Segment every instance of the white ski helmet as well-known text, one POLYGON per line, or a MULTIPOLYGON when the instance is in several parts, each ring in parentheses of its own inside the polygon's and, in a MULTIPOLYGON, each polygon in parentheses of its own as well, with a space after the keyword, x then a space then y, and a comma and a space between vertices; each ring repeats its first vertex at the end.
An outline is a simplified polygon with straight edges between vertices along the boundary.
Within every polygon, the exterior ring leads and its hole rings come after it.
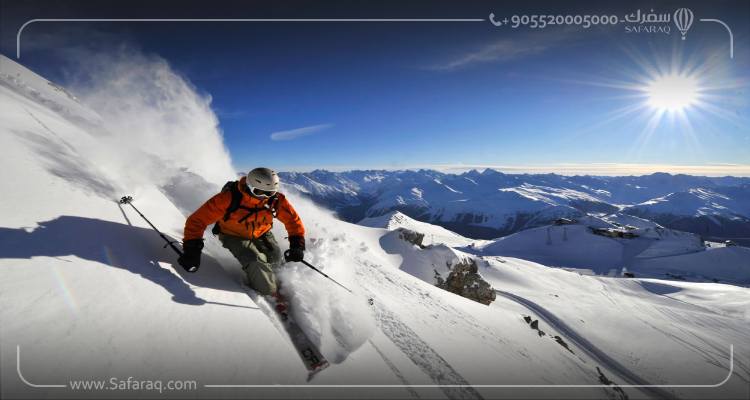
POLYGON ((271 197, 278 191, 280 183, 277 173, 269 168, 260 167, 252 170, 248 173, 246 181, 252 195, 259 197, 271 197))

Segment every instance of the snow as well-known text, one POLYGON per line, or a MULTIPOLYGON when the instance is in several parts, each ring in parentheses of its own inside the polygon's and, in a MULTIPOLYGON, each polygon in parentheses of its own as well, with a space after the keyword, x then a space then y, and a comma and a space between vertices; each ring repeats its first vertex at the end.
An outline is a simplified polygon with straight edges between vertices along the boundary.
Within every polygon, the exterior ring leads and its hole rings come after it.
POLYGON ((668 229, 636 218, 611 215, 602 219, 590 216, 573 225, 549 226, 530 229, 492 241, 486 242, 475 248, 466 248, 472 252, 487 256, 499 256, 516 257, 550 266, 590 271, 603 276, 614 270, 619 271, 625 269, 639 276, 666 278, 678 276, 683 279, 710 281, 714 280, 744 285, 750 284, 750 257, 746 257, 748 248, 738 246, 728 247, 729 251, 707 248, 698 235, 668 229), (624 229, 638 237, 632 238, 613 238, 595 234, 590 228, 623 230, 622 225, 606 225, 614 221, 631 222, 634 229, 624 229))
POLYGON ((652 221, 634 216, 629 215, 620 213, 610 214, 602 218, 607 222, 611 224, 618 224, 622 226, 632 226, 638 228, 656 228, 658 227, 663 228, 658 224, 652 221))
MULTIPOLYGON (((748 319, 747 308, 736 308, 735 300, 746 306, 748 299, 746 290, 724 285, 676 283, 658 280, 625 279, 583 276, 571 272, 549 268, 536 264, 503 257, 502 262, 492 260, 484 275, 496 288, 513 294, 513 301, 541 314, 548 326, 564 334, 567 341, 614 370, 627 369, 649 382, 721 382, 727 375, 726 369, 719 368, 718 358, 727 358, 730 344, 734 344, 735 351, 745 348, 748 338, 747 325, 748 319), (712 294, 723 299, 713 299, 709 302, 703 297, 712 294), (601 358, 601 351, 610 358, 601 358), (537 274, 529 274, 530 270, 536 270, 537 274)), ((685 390, 676 395, 681 398, 701 397, 698 391, 685 390)), ((628 381, 632 380, 624 370, 621 376, 628 381)), ((747 364, 739 364, 741 369, 748 369, 747 364)), ((657 393, 651 393, 656 397, 664 396, 657 393)), ((722 396, 716 393, 704 396, 722 396)))
MULTIPOLYGON (((721 280, 735 278, 748 269, 735 263, 747 259, 747 248, 733 247, 641 259, 621 241, 594 235, 582 224, 549 228, 537 228, 490 243, 476 242, 439 227, 397 215, 363 221, 363 226, 340 221, 329 211, 317 207, 291 185, 286 192, 308 227, 306 259, 355 293, 351 294, 301 264, 287 264, 279 272, 283 293, 290 297, 294 317, 333 365, 314 378, 311 384, 398 385, 391 388, 213 388, 212 384, 307 384, 307 374, 290 342, 266 314, 268 302, 241 289, 239 264, 208 233, 201 270, 192 275, 181 270, 170 250, 130 206, 116 204, 120 195, 132 194, 137 208, 171 238, 180 239, 184 217, 235 175, 207 96, 201 95, 162 60, 130 53, 125 57, 97 61, 91 85, 62 90, 5 57, 0 57, 0 176, 2 183, 0 242, 0 377, 4 397, 104 397, 110 392, 76 392, 69 388, 32 388, 17 375, 17 347, 24 379, 39 384, 67 384, 72 380, 131 376, 141 379, 195 379, 199 386, 185 397, 323 398, 352 397, 492 398, 496 397, 575 398, 617 397, 613 387, 573 388, 497 388, 466 385, 544 385, 557 384, 600 385, 598 369, 616 384, 718 383, 727 375, 730 345, 734 344, 734 371, 727 383, 713 389, 669 388, 622 388, 632 398, 674 396, 682 398, 738 398, 746 393, 750 366, 748 358, 750 293, 747 288, 728 284, 587 276, 498 253, 515 251, 524 256, 538 254, 555 267, 567 263, 598 269, 612 258, 637 260, 628 270, 666 270, 705 275, 710 263, 721 280), (498 299, 488 307, 434 287, 434 271, 457 259, 476 257, 482 274, 498 291, 498 299), (424 232, 427 246, 421 249, 399 238, 399 227, 424 232), (545 337, 530 329, 523 317, 537 318, 545 337), (551 337, 556 334, 569 345, 569 352, 551 337)), ((687 246, 693 237, 669 234, 659 238, 687 246)), ((420 188, 427 197, 434 189, 456 197, 444 184, 420 188)), ((387 180, 381 173, 368 172, 356 182, 387 180)), ((120 397, 152 397, 149 392, 115 393, 120 397)), ((506 179, 500 173, 484 171, 480 177, 506 179)), ((591 217, 590 223, 614 227, 606 220, 591 217)), ((279 224, 273 228, 278 238, 287 236, 279 224)), ((652 246, 657 237, 645 237, 639 243, 652 246)), ((511 204, 519 193, 507 193, 511 204)), ((466 190, 450 181, 450 189, 466 190)), ((644 223, 638 230, 657 229, 644 223)))
POLYGON ((499 190, 508 191, 513 191, 522 195, 527 198, 537 201, 543 201, 551 205, 558 205, 555 199, 570 200, 577 200, 600 201, 596 197, 571 189, 540 186, 524 183, 523 185, 513 188, 505 188, 499 190))
POLYGON ((633 265, 636 269, 649 271, 653 274, 669 274, 686 279, 713 280, 750 285, 750 249, 745 247, 734 246, 718 248, 708 251, 699 251, 665 256, 645 257, 636 259, 633 265))
POLYGON ((441 243, 453 247, 459 247, 468 246, 472 244, 480 244, 487 241, 469 239, 442 227, 415 220, 402 213, 397 211, 392 212, 378 217, 366 218, 358 222, 358 225, 391 230, 403 228, 424 234, 423 244, 428 245, 441 243))
POLYGON ((623 251, 623 243, 591 233, 587 226, 581 225, 567 225, 563 226, 548 226, 530 229, 493 241, 479 248, 483 255, 497 255, 522 258, 552 266, 585 269, 592 269, 599 273, 604 273, 614 268, 620 269, 623 265, 621 255, 623 251))

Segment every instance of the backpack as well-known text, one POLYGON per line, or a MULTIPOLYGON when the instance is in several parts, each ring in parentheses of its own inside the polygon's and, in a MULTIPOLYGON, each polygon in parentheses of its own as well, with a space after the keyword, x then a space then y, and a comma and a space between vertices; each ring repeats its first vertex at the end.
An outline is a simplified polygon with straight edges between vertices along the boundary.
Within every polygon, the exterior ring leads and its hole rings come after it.
MULTIPOLYGON (((243 222, 250 217, 260 211, 267 209, 271 211, 273 217, 276 217, 277 213, 276 207, 278 203, 278 193, 272 196, 260 207, 256 207, 252 208, 241 205, 243 193, 239 190, 238 181, 228 181, 222 188, 221 192, 225 192, 229 191, 231 194, 231 201, 224 214, 223 221, 228 221, 232 214, 236 211, 241 209, 247 211, 247 214, 240 218, 238 222, 243 222)), ((212 228, 212 233, 216 235, 220 232, 218 221, 212 228)))

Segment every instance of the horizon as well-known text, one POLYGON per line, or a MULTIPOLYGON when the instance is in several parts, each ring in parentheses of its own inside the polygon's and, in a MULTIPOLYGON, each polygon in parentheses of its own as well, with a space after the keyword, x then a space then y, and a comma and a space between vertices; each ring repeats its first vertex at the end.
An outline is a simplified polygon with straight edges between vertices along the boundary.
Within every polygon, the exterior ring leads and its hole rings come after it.
MULTIPOLYGON (((668 166, 646 165, 595 165, 601 168, 590 169, 593 165, 577 165, 563 164, 558 166, 456 166, 434 165, 395 167, 353 167, 339 166, 305 167, 294 169, 276 169, 282 173, 309 173, 320 171, 337 173, 356 172, 395 172, 428 170, 453 175, 460 175, 472 171, 482 173, 488 169, 508 175, 541 175, 576 176, 609 177, 637 177, 660 174, 664 174, 672 176, 684 176, 718 178, 730 177, 735 178, 750 178, 750 165, 716 166, 668 166)), ((245 168, 240 170, 249 170, 253 168, 245 168)))

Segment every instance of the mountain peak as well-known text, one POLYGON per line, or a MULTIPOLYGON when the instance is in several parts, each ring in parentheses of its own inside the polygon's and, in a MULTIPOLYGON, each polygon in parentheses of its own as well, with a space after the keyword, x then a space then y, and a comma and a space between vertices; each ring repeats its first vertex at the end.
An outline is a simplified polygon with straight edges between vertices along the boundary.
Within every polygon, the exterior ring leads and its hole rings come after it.
POLYGON ((487 168, 483 171, 482 170, 481 175, 486 176, 500 176, 505 175, 504 173, 498 170, 491 168, 487 168))

